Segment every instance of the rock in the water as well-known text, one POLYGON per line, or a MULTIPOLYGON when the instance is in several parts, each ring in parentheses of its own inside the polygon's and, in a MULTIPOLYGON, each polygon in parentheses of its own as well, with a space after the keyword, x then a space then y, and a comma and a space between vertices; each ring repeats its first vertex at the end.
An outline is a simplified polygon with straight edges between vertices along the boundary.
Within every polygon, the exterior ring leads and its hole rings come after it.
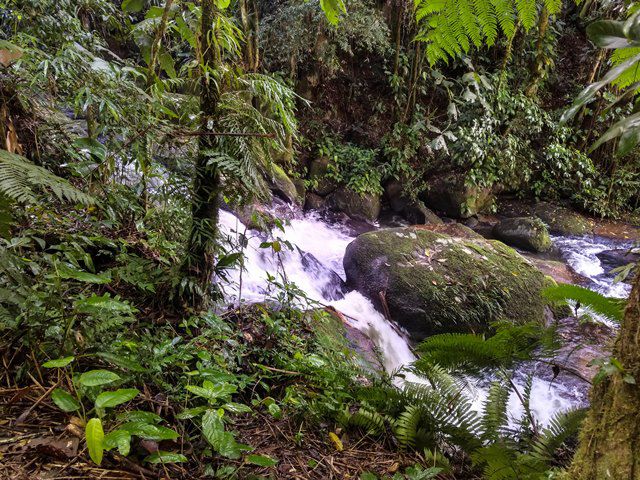
POLYGON ((545 202, 539 202, 534 209, 535 215, 541 219, 548 226, 550 231, 562 235, 582 235, 590 232, 592 227, 588 219, 581 215, 567 208, 555 205, 545 202))
POLYGON ((544 252, 550 250, 552 243, 549 233, 544 223, 539 218, 523 217, 505 219, 494 226, 493 233, 496 238, 511 246, 535 252, 544 252))
POLYGON ((613 250, 607 250, 596 254, 602 265, 606 273, 607 273, 616 268, 625 266, 629 264, 637 264, 640 260, 640 251, 637 249, 615 249, 613 250))
POLYGON ((339 274, 326 267, 314 256, 310 253, 302 251, 298 248, 302 264, 306 271, 312 272, 314 277, 323 283, 321 290, 323 297, 332 300, 338 300, 342 298, 347 291, 345 283, 342 279, 339 274))
POLYGON ((379 308, 408 331, 415 341, 436 333, 482 331, 494 320, 505 318, 520 322, 542 319, 545 303, 540 293, 546 281, 545 276, 514 250, 499 242, 476 237, 466 238, 455 237, 429 230, 440 226, 416 226, 375 231, 361 235, 347 247, 344 263, 348 287, 358 289, 379 308))
POLYGON ((343 212, 350 217, 371 222, 375 221, 378 217, 381 207, 380 196, 372 194, 365 194, 361 195, 344 186, 339 188, 327 197, 327 205, 331 210, 343 212))
POLYGON ((527 257, 541 272, 550 277, 555 281, 559 283, 580 284, 587 283, 588 279, 575 272, 564 262, 531 257, 527 257))
POLYGON ((327 176, 327 172, 330 161, 329 157, 321 157, 312 161, 309 170, 309 179, 312 185, 311 190, 315 193, 321 196, 325 196, 335 191, 338 187, 338 183, 327 176))
POLYGON ((275 193, 291 203, 302 204, 302 200, 299 196, 296 186, 283 169, 278 164, 273 163, 268 167, 267 178, 271 188, 275 193))
POLYGON ((385 188, 385 193, 392 211, 401 215, 412 224, 439 224, 444 222, 421 201, 416 199, 412 199, 403 194, 402 184, 397 181, 390 181, 385 188))
POLYGON ((447 216, 455 218, 468 218, 484 210, 493 204, 494 197, 490 189, 484 189, 466 186, 462 176, 454 175, 448 175, 436 178, 429 182, 429 189, 424 198, 425 204, 429 207, 435 210, 443 213, 447 216))
POLYGON ((326 199, 323 197, 312 192, 307 192, 305 199, 305 204, 304 206, 305 210, 322 210, 326 208, 326 199))

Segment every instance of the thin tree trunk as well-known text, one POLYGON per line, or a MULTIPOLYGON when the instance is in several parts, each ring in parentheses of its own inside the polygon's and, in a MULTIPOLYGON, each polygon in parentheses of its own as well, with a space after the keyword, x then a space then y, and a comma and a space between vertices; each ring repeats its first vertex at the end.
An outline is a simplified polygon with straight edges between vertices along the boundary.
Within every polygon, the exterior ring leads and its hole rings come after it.
POLYGON ((549 13, 546 7, 543 6, 540 13, 538 28, 538 36, 536 44, 536 54, 535 59, 531 67, 531 80, 525 92, 526 96, 531 97, 537 93, 540 82, 543 78, 545 70, 544 48, 544 41, 549 25, 549 13))
POLYGON ((240 0, 239 3, 240 13, 245 39, 245 45, 244 49, 245 57, 245 63, 246 67, 250 72, 253 68, 255 63, 253 43, 252 23, 249 14, 247 0, 240 0))
MULTIPOLYGON (((180 295, 185 302, 195 308, 200 308, 207 303, 214 266, 214 259, 217 249, 219 206, 219 198, 221 191, 221 180, 218 168, 208 164, 209 157, 206 153, 215 147, 215 136, 202 134, 199 138, 199 154, 196 162, 193 182, 192 219, 185 260, 182 266, 183 274, 195 282, 187 293, 180 295)), ((216 131, 219 92, 212 76, 220 60, 220 55, 212 41, 212 31, 216 14, 215 0, 202 0, 201 47, 202 61, 201 94, 201 131, 216 131)))
POLYGON ((402 31, 404 11, 404 1, 400 0, 400 3, 397 7, 396 31, 395 44, 394 67, 394 76, 397 76, 399 71, 399 63, 401 46, 402 36, 402 31))
POLYGON ((614 346, 613 357, 623 365, 624 372, 611 374, 592 388, 590 410, 581 432, 579 446, 570 469, 568 478, 572 480, 640 480, 640 275, 637 274, 618 337, 614 346))

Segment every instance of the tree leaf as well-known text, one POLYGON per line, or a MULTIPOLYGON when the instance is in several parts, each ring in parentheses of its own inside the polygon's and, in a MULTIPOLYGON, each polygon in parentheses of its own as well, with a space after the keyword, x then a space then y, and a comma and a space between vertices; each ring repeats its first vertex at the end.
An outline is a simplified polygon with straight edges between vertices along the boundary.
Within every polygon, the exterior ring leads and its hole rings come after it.
POLYGON ((51 398, 55 405, 63 411, 66 412, 70 412, 78 410, 80 407, 80 405, 76 399, 68 392, 62 389, 56 387, 51 394, 51 398))
POLYGON ((106 370, 92 370, 82 374, 78 379, 78 381, 81 385, 90 387, 103 385, 111 383, 120 379, 120 376, 113 372, 106 370))
POLYGON ((248 463, 264 467, 269 467, 277 465, 278 460, 265 455, 260 455, 252 454, 246 456, 245 459, 248 463))
POLYGON ((233 459, 240 458, 241 453, 252 448, 236 442, 232 433, 224 430, 224 424, 218 411, 214 410, 207 410, 203 416, 202 421, 202 426, 203 434, 212 447, 221 455, 233 459))
POLYGON ((48 368, 62 368, 70 364, 75 358, 74 356, 69 356, 62 358, 48 361, 43 364, 43 367, 48 368))
POLYGON ((102 461, 104 448, 103 443, 104 437, 104 433, 101 420, 97 418, 92 418, 87 423, 85 430, 85 437, 90 457, 96 465, 100 465, 102 461))
POLYGON ((134 360, 118 355, 108 352, 99 352, 94 354, 94 355, 107 361, 115 365, 124 369, 136 372, 145 372, 146 370, 144 367, 134 360))
POLYGON ((121 455, 126 456, 130 453, 130 449, 131 435, 127 430, 118 429, 111 432, 104 437, 103 443, 105 450, 110 450, 116 447, 121 455))
POLYGON ((121 426, 120 428, 127 431, 132 435, 134 435, 144 439, 159 441, 164 440, 174 440, 179 438, 179 434, 168 428, 156 425, 152 425, 142 422, 130 422, 121 426))
POLYGON ((158 451, 148 456, 144 460, 145 462, 154 464, 161 463, 176 463, 187 462, 188 460, 184 455, 176 453, 160 451, 158 451))
POLYGON ((104 284, 111 282, 111 278, 109 274, 95 274, 76 269, 64 264, 57 265, 58 276, 63 279, 72 279, 87 283, 104 284))
POLYGON ((610 49, 623 48, 632 46, 632 43, 627 39, 623 29, 624 23, 619 21, 607 20, 603 20, 594 22, 588 25, 586 30, 589 38, 597 47, 610 49))
POLYGON ((226 396, 236 392, 237 390, 237 386, 224 382, 215 384, 210 381, 204 381, 202 387, 194 386, 190 385, 186 387, 187 390, 198 396, 211 400, 215 400, 226 396))
POLYGON ((129 401, 136 397, 140 392, 136 389, 119 389, 115 391, 103 392, 99 394, 95 401, 95 407, 99 409, 107 408, 111 408, 129 401))
POLYGON ((124 0, 121 6, 122 10, 127 12, 134 13, 140 12, 144 7, 144 0, 124 0))

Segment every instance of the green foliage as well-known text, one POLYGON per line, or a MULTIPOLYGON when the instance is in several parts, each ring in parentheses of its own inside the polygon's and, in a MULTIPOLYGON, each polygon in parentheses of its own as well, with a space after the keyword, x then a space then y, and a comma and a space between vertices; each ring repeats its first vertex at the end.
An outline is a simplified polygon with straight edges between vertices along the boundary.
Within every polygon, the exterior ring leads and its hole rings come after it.
POLYGON ((577 307, 584 306, 597 313, 613 321, 620 322, 623 317, 626 301, 619 299, 606 297, 590 289, 576 285, 566 284, 560 284, 560 285, 548 287, 543 291, 543 295, 550 301, 562 301, 571 300, 577 303, 577 307))
POLYGON ((508 39, 516 34, 516 22, 526 30, 533 28, 537 21, 539 4, 544 6, 551 15, 559 13, 562 3, 558 0, 501 0, 497 1, 485 0, 418 0, 416 4, 416 20, 419 26, 419 32, 416 39, 427 43, 426 55, 432 65, 441 60, 446 60, 450 57, 457 57, 468 52, 471 47, 493 46, 500 30, 508 39))
POLYGON ((377 151, 358 147, 351 144, 342 144, 326 137, 318 149, 320 155, 328 157, 330 161, 327 172, 327 177, 344 184, 358 194, 381 194, 383 191, 381 183, 384 175, 377 162, 377 151))

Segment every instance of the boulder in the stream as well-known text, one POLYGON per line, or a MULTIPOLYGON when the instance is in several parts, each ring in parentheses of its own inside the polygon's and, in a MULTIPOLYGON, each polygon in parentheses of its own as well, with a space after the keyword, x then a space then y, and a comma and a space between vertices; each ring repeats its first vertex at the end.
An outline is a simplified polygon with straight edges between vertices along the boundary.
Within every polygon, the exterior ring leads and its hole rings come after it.
POLYGON ((297 187, 287 174, 282 167, 272 162, 268 169, 266 176, 271 188, 275 193, 289 202, 292 203, 301 205, 304 197, 300 197, 297 187))
POLYGON ((424 197, 424 201, 427 206, 452 218, 468 218, 484 210, 493 204, 494 198, 491 189, 486 188, 472 187, 465 184, 464 176, 452 174, 431 179, 429 183, 429 188, 424 197))
MULTIPOLYGON (((601 263, 605 273, 611 272, 611 270, 631 264, 637 264, 640 260, 640 251, 637 249, 614 249, 610 250, 606 250, 596 254, 601 263)), ((632 275, 626 279, 630 280, 634 277, 632 275)))
POLYGON ((404 194, 402 184, 397 181, 390 181, 385 188, 385 195, 392 211, 400 215, 413 224, 440 224, 444 222, 420 200, 410 198, 404 194))
POLYGON ((360 194, 345 186, 341 186, 327 197, 327 205, 331 210, 343 212, 352 218, 371 222, 375 221, 380 213, 381 207, 380 196, 375 194, 360 194))
POLYGON ((545 303, 540 293, 547 281, 545 276, 514 250, 500 242, 483 239, 471 234, 466 238, 455 237, 420 226, 373 231, 361 235, 347 246, 344 263, 348 287, 356 289, 366 296, 386 315, 406 329, 415 341, 436 333, 484 331, 492 321, 505 318, 519 323, 543 319, 545 303))
POLYGON ((313 160, 310 165, 309 170, 309 179, 311 183, 311 189, 316 195, 325 196, 335 191, 338 187, 338 183, 327 175, 330 161, 330 157, 323 156, 313 160))
POLYGON ((583 235, 590 232, 593 227, 587 218, 574 211, 562 206, 555 205, 545 202, 540 202, 535 205, 534 209, 535 215, 543 221, 549 228, 550 232, 562 235, 583 235))
POLYGON ((544 252, 549 250, 552 244, 550 236, 546 226, 539 218, 527 217, 517 217, 505 219, 496 224, 493 229, 493 233, 496 238, 511 246, 518 248, 535 252, 544 252))

